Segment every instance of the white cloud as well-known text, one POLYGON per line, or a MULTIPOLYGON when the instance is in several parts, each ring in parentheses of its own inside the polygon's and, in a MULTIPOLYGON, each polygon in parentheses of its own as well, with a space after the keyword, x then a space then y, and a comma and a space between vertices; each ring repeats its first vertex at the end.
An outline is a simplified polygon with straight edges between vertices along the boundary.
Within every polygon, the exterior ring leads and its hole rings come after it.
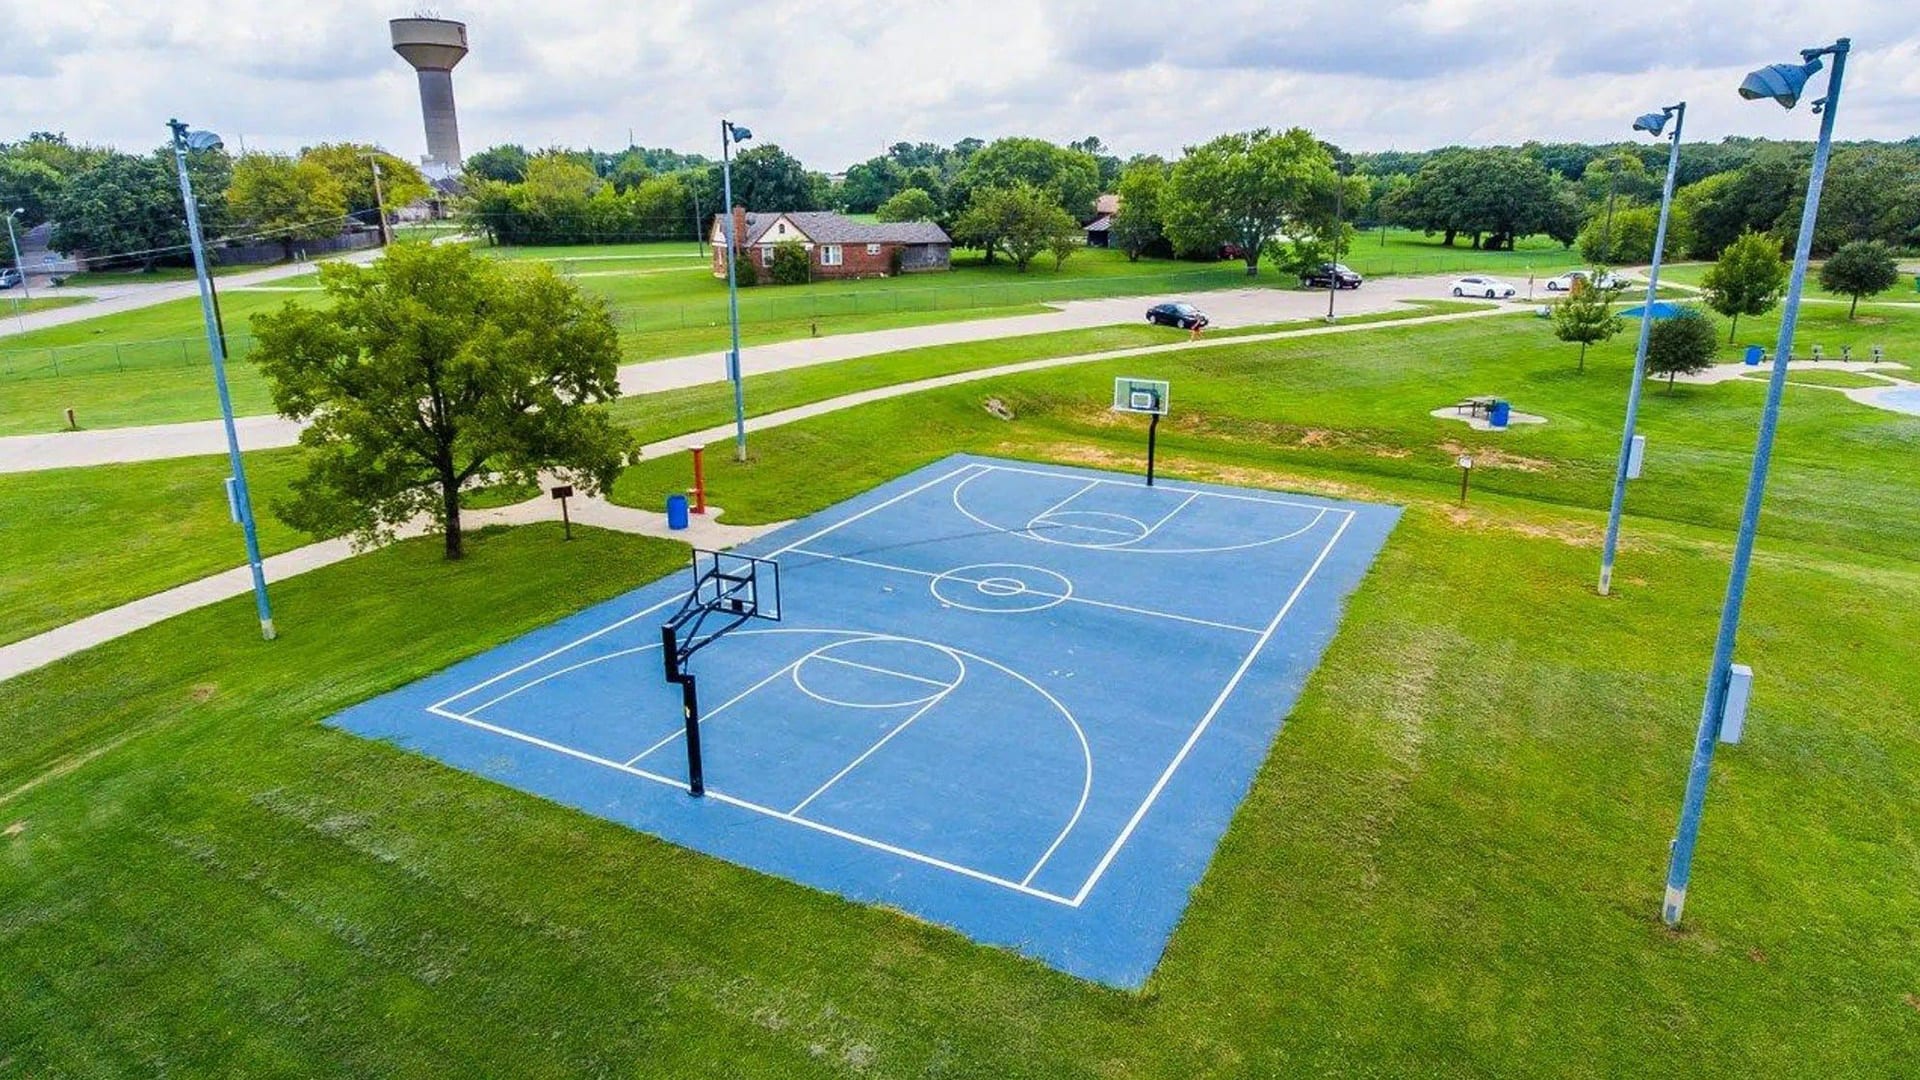
MULTIPOLYGON (((1695 0, 1582 7, 1574 19, 1559 5, 1498 8, 1459 0, 1308 5, 1252 0, 1170 5, 1158 0, 897 0, 663 0, 643 5, 615 0, 441 2, 437 13, 468 22, 473 51, 453 76, 468 151, 499 142, 617 146, 626 140, 713 153, 717 118, 727 112, 817 168, 836 170, 894 142, 1028 133, 1062 140, 1097 133, 1120 152, 1167 153, 1226 129, 1302 125, 1350 149, 1627 137, 1627 120, 1648 106, 1689 99, 1688 137, 1811 135, 1812 115, 1739 102, 1731 90, 1746 69, 1849 32, 1857 42, 1839 125, 1843 137, 1905 138, 1920 130, 1920 30, 1896 3, 1837 0, 1818 5, 1761 0, 1695 0)), ((0 75, 0 138, 44 128, 139 150, 159 143, 170 114, 254 145, 288 149, 325 139, 371 139, 411 157, 424 149, 413 73, 388 49, 385 20, 414 10, 365 0, 185 0, 137 6, 91 0, 0 0, 0 39, 9 42, 9 65, 0 75)))

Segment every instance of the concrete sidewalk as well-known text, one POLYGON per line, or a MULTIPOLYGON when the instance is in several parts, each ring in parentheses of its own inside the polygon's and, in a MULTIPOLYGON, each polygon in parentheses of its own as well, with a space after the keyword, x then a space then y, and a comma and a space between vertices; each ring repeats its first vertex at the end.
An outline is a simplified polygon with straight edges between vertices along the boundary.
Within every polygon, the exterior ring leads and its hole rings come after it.
MULTIPOLYGON (((251 590, 251 575, 244 565, 105 611, 0 648, 0 681, 10 678, 177 615, 251 590)), ((1384 326, 1414 325, 1486 317, 1509 309, 1428 316, 1391 322, 1323 326, 1259 335, 1132 348, 1028 361, 879 387, 751 418, 747 422, 748 431, 761 431, 875 401, 1007 375, 1118 358, 1282 338, 1354 333, 1384 326)), ((570 503, 572 519, 583 524, 673 539, 708 548, 728 548, 785 523, 756 526, 727 526, 716 520, 723 511, 712 507, 706 517, 694 517, 688 531, 668 531, 664 514, 615 505, 602 498, 579 498, 570 503)), ((346 559, 354 552, 344 539, 317 542, 264 560, 269 583, 346 559)), ((468 527, 556 520, 557 512, 545 494, 514 506, 462 514, 468 527)), ((734 437, 734 428, 728 424, 659 441, 641 448, 643 459, 682 452, 695 445, 719 444, 734 437)), ((423 534, 429 527, 424 521, 407 530, 407 535, 423 534)))
MULTIPOLYGON (((744 350, 744 365, 749 376, 910 349, 996 339, 1012 336, 1140 322, 1154 297, 1068 302, 1045 314, 926 325, 773 343, 744 350)), ((0 473, 31 471, 225 453, 224 435, 217 420, 188 423, 0 437, 0 473)), ((1311 319, 1325 313, 1327 300, 1324 292, 1254 288, 1204 294, 1205 306, 1217 329, 1311 319)), ((727 379, 724 353, 707 353, 624 366, 619 370, 622 394, 635 395, 723 382, 727 379)), ((1404 302, 1443 298, 1445 281, 1437 278, 1389 278, 1337 297, 1338 312, 1347 316, 1392 310, 1404 302)), ((242 417, 239 422, 241 444, 248 451, 295 445, 303 425, 274 415, 242 417)), ((1255 342, 1300 331, 1278 331, 1272 334, 1202 342, 1255 342)))

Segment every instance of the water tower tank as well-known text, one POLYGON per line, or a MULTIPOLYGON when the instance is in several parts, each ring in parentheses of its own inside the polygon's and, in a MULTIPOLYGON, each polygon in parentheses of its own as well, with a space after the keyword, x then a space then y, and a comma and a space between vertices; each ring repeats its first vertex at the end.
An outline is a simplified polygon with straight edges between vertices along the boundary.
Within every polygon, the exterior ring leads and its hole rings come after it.
POLYGON ((466 25, 460 22, 435 18, 417 17, 390 20, 392 47, 417 70, 428 151, 424 161, 444 173, 457 172, 462 163, 451 77, 451 71, 468 52, 466 25))

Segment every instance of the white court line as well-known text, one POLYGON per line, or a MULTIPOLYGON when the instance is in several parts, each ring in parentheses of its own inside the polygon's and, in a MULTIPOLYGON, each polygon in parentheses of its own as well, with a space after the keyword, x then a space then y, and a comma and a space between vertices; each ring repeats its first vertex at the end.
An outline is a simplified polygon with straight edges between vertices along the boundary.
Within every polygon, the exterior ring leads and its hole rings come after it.
MULTIPOLYGON (((911 714, 788 811, 789 815, 797 815, 809 804, 856 768, 926 713, 945 700, 960 683, 956 681, 925 702, 911 714)), ((961 682, 965 677, 965 664, 961 662, 961 682)))
MULTIPOLYGON (((736 703, 799 665, 801 661, 797 660, 781 667, 712 710, 703 710, 698 723, 703 729, 708 721, 736 703)), ((631 765, 685 735, 684 723, 669 734, 629 760, 624 764, 631 765)))
POLYGON ((967 471, 987 467, 976 463, 968 463, 839 521, 824 527, 809 535, 784 546, 762 558, 773 559, 849 524, 910 497, 967 471))
POLYGON ((944 690, 951 690, 955 684, 892 669, 862 663, 824 654, 810 654, 809 657, 803 658, 838 664, 849 667, 940 687, 944 690))
POLYGON ((1354 511, 1345 511, 1346 517, 1251 649, 1118 836, 1074 897, 1075 907, 1083 902, 1125 844, 1198 740, 1209 726, 1326 559, 1332 552, 1356 516, 1354 511))
MULTIPOLYGON (((1266 498, 1178 486, 1170 486, 1163 483, 1156 489, 1177 492, 1193 492, 1207 497, 1318 510, 1329 509, 1325 505, 1301 502, 1295 500, 1266 498)), ((975 463, 980 468, 990 471, 1018 473, 1077 481, 1087 481, 1085 476, 1031 468, 975 463)), ((1096 478, 1091 483, 1115 485, 1130 488, 1138 486, 1132 481, 1102 478, 1096 478)))
POLYGON ((558 647, 540 656, 502 672, 435 703, 430 709, 440 707, 526 669, 537 665, 558 655, 681 600, 686 596, 687 592, 677 592, 666 599, 558 647))
MULTIPOLYGON (((917 862, 1068 907, 1078 907, 1077 901, 1017 882, 790 814, 721 792, 709 787, 705 797, 917 862)), ((678 790, 686 789, 683 782, 507 728, 448 711, 431 705, 427 710, 436 715, 593 764, 599 765, 678 790)))
MULTIPOLYGON (((1141 535, 1133 532, 1074 523, 1056 523, 1048 523, 1047 528, 1080 530, 1125 537, 1131 540, 1136 539, 1141 535)), ((1031 522, 1025 531, 1032 531, 1035 527, 1031 522)))
POLYGON ((1190 493, 1186 499, 1181 502, 1150 527, 1135 542, 1145 539, 1150 536, 1200 496, 1201 492, 1195 490, 1190 493))
MULTIPOLYGON (((1062 595, 1028 587, 1025 593, 1139 615, 1189 623, 1245 634, 1260 634, 1259 629, 1087 598, 1079 595, 1062 595)), ((945 579, 979 586, 980 580, 960 576, 951 572, 943 574, 848 556, 836 555, 803 548, 793 548, 792 553, 806 557, 845 563, 932 579, 945 579)))
POLYGON ((1057 502, 1040 513, 1030 517, 1026 528, 1031 529, 1034 523, 1043 521, 1082 495, 1099 485, 1099 481, 1093 479, 1072 494, 1057 502))

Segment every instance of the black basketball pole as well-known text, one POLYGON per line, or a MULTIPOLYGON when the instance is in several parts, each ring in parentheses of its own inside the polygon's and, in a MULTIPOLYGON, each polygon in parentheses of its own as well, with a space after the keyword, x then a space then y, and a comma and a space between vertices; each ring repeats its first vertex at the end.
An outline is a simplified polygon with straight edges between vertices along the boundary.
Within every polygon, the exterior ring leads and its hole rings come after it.
POLYGON ((1148 448, 1146 476, 1146 486, 1153 486, 1154 482, 1156 435, 1160 414, 1156 412, 1150 417, 1148 448))
POLYGON ((662 626, 662 650, 666 681, 681 685, 688 760, 688 789, 691 796, 702 796, 704 792, 702 761, 699 739, 699 711, 695 676, 681 669, 677 639, 677 625, 672 622, 662 626))

